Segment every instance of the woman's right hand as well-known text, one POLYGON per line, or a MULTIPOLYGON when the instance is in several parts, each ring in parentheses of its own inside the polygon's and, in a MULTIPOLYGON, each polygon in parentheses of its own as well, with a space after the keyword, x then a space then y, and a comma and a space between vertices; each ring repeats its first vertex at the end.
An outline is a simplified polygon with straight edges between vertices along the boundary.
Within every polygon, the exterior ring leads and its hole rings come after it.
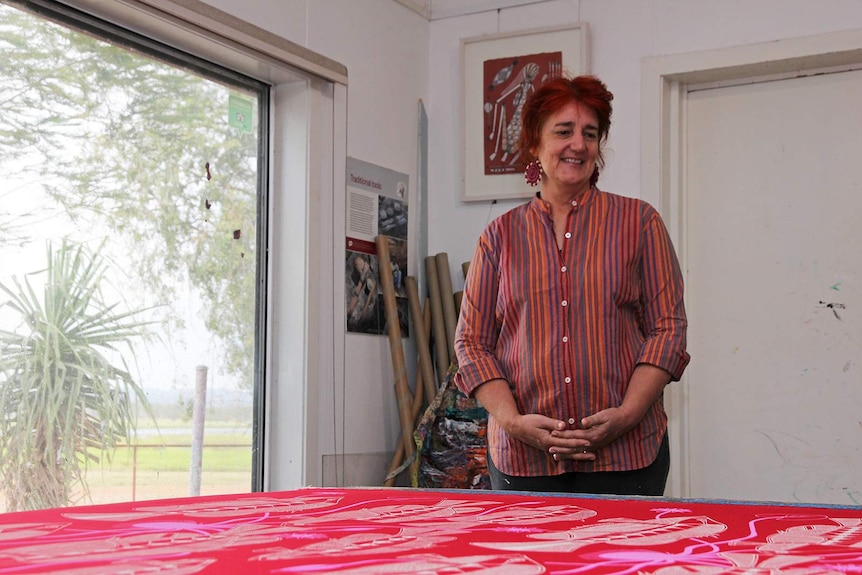
POLYGON ((549 454, 555 458, 565 458, 594 459, 596 455, 589 451, 590 445, 589 441, 570 431, 566 432, 567 424, 563 421, 536 414, 527 414, 519 417, 510 424, 511 430, 505 427, 504 428, 509 435, 529 445, 549 454))
POLYGON ((521 414, 506 381, 502 379, 495 379, 484 383, 475 389, 474 394, 476 398, 509 436, 551 455, 557 453, 559 457, 586 459, 594 459, 595 455, 587 450, 590 443, 582 437, 574 437, 578 432, 569 429, 564 421, 537 414, 521 414))
POLYGON ((558 441, 552 436, 552 432, 558 429, 561 421, 538 414, 530 414, 520 415, 515 418, 503 427, 508 435, 531 446, 546 452, 558 441))

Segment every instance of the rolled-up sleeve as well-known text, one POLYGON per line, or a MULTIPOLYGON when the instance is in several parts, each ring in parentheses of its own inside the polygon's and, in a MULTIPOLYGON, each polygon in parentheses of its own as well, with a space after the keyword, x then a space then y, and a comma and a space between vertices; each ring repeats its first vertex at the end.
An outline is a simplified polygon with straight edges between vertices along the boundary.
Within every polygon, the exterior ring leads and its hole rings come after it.
POLYGON ((659 367, 670 373, 673 381, 679 381, 691 358, 686 349, 687 321, 683 296, 683 279, 678 259, 666 228, 657 212, 650 207, 644 214, 644 240, 641 270, 643 285, 641 299, 646 340, 636 361, 659 367))
POLYGON ((497 302, 499 289, 499 248, 492 239, 494 235, 493 224, 481 236, 472 258, 466 279, 454 344, 458 368, 455 378, 455 385, 467 395, 472 395, 476 388, 486 382, 497 378, 506 379, 506 375, 495 353, 499 331, 499 325, 497 319, 497 302))

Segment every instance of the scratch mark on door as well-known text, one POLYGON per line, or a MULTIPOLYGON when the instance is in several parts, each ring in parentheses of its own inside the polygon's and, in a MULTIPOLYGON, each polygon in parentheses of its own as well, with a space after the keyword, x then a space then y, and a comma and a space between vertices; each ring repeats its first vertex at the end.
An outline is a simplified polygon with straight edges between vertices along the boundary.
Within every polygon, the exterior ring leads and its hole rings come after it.
POLYGON ((842 320, 841 316, 837 312, 838 309, 842 310, 846 309, 845 304, 839 303, 821 301, 817 302, 826 308, 831 309, 833 313, 838 320, 842 320))

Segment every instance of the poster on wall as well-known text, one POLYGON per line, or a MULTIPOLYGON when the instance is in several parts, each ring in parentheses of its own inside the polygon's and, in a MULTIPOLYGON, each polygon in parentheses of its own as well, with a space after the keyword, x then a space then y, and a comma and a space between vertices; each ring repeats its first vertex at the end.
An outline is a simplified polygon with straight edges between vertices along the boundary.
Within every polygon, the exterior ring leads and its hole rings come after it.
POLYGON ((523 107, 529 95, 548 79, 562 75, 571 76, 588 73, 589 56, 588 27, 584 21, 574 24, 478 36, 461 40, 462 89, 461 93, 462 165, 462 201, 508 200, 533 197, 536 190, 524 182, 523 171, 528 160, 519 147, 523 107))
POLYGON ((484 127, 482 138, 484 146, 485 175, 522 173, 526 162, 521 156, 519 145, 522 124, 521 115, 524 104, 528 96, 546 79, 558 77, 562 75, 562 52, 549 52, 486 60, 483 64, 483 74, 485 90, 483 107, 484 113, 484 127))
POLYGON ((380 267, 375 240, 380 235, 387 237, 401 333, 403 337, 409 337, 408 306, 406 290, 408 221, 408 175, 349 157, 347 161, 346 195, 345 311, 346 332, 381 335, 388 333, 388 329, 380 280, 380 267))

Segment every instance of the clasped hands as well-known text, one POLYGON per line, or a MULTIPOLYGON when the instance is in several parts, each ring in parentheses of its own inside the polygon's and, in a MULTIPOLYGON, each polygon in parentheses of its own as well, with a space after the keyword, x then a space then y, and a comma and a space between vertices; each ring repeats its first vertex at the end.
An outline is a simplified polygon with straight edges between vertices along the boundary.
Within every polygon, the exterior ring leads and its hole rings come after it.
POLYGON ((595 460, 597 451, 608 445, 635 425, 621 408, 615 407, 603 410, 584 418, 574 424, 537 414, 522 415, 513 422, 512 431, 507 430, 510 435, 549 454, 557 461, 567 459, 584 461, 595 460))

